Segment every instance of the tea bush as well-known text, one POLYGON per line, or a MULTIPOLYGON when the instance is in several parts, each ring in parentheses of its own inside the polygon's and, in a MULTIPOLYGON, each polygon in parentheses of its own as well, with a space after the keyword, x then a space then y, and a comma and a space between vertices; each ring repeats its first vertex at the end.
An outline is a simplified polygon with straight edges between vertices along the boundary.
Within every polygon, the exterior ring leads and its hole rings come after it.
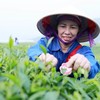
POLYGON ((76 78, 70 78, 66 76, 61 75, 59 72, 56 72, 55 67, 51 65, 51 69, 49 70, 47 70, 45 64, 38 60, 35 62, 29 61, 29 60, 27 56, 27 50, 30 45, 21 45, 13 46, 13 42, 12 38, 10 38, 9 43, 5 45, 4 44, 0 44, 0 100, 100 100, 100 73, 97 74, 96 77, 92 79, 82 78, 79 80, 76 78))

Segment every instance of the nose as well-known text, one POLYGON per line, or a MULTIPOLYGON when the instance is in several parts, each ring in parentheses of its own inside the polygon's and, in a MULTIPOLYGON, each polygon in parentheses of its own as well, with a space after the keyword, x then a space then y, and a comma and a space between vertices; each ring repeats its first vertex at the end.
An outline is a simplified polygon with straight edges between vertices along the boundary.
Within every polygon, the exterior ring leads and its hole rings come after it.
POLYGON ((64 31, 65 34, 70 34, 70 28, 68 27, 66 27, 64 31))

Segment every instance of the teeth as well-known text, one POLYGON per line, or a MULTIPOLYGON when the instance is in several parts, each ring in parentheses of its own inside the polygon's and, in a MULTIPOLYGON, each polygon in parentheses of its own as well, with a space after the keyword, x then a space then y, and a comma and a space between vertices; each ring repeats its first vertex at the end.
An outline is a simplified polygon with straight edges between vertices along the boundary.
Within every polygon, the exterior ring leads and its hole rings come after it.
POLYGON ((63 38, 65 39, 69 39, 71 37, 66 37, 68 38, 63 38))
POLYGON ((64 42, 65 41, 69 41, 71 37, 63 37, 64 42))

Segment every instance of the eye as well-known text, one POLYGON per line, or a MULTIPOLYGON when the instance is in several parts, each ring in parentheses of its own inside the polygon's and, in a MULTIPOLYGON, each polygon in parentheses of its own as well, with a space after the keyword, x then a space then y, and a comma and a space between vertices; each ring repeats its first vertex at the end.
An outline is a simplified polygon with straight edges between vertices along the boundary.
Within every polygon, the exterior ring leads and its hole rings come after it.
POLYGON ((59 27, 63 28, 67 26, 64 25, 63 24, 59 25, 59 27))
POLYGON ((76 29, 78 29, 78 26, 76 25, 72 25, 71 28, 76 29))
POLYGON ((63 28, 66 26, 64 25, 59 26, 63 28))

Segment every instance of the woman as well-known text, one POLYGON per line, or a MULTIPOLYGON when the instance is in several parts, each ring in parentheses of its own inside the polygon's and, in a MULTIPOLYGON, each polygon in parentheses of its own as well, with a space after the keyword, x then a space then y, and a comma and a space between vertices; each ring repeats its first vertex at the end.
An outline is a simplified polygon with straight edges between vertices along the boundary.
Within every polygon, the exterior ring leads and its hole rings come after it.
POLYGON ((93 39, 97 37, 99 33, 99 27, 92 19, 76 14, 51 14, 51 15, 44 17, 37 23, 37 26, 39 30, 42 34, 46 36, 46 37, 40 39, 37 44, 29 48, 28 53, 30 60, 35 61, 37 56, 38 56, 41 61, 45 62, 45 58, 46 58, 46 62, 52 62, 53 66, 56 66, 56 70, 59 71, 60 71, 60 66, 64 65, 63 64, 67 67, 65 68, 71 68, 70 78, 71 77, 73 77, 72 69, 76 71, 79 67, 85 68, 84 69, 88 70, 89 74, 88 78, 92 78, 99 72, 100 68, 100 66, 96 60, 90 48, 91 47, 84 46, 81 45, 80 42, 84 42, 89 41, 91 46, 93 45, 93 39), (46 47, 47 49, 48 53, 45 55, 40 48, 40 45, 42 45, 46 47), (50 37, 54 37, 48 47, 47 48, 46 46, 48 41, 48 40, 50 37))

